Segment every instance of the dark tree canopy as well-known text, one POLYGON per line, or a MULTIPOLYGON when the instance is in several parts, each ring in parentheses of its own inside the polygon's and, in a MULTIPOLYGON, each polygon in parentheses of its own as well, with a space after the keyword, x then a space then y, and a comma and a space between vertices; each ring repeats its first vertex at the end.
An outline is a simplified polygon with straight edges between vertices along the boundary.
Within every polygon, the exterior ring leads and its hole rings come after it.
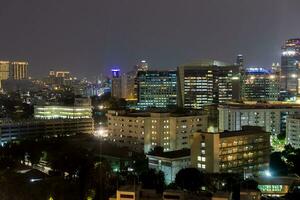
POLYGON ((191 191, 196 191, 200 189, 200 187, 204 185, 204 176, 202 172, 195 168, 187 168, 180 170, 177 174, 175 180, 175 182, 180 188, 185 189, 191 191))

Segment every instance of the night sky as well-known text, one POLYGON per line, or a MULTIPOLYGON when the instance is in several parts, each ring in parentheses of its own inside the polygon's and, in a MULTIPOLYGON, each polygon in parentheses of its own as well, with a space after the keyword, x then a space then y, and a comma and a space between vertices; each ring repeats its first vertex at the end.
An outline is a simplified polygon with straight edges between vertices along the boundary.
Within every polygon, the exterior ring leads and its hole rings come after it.
POLYGON ((91 77, 109 70, 113 66, 118 66, 125 72, 142 59, 146 59, 151 67, 165 69, 202 58, 212 58, 233 63, 237 54, 242 53, 245 57, 246 65, 269 66, 272 62, 280 60, 280 47, 286 38, 300 37, 300 0, 0 0, 0 60, 28 60, 30 64, 30 71, 33 76, 46 76, 49 69, 66 69, 80 77, 86 76, 91 77))

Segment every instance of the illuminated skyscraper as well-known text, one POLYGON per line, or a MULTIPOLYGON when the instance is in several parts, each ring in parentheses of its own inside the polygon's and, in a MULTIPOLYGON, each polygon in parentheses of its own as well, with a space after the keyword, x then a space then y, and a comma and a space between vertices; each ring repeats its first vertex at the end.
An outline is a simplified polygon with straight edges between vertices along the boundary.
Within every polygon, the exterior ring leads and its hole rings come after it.
POLYGON ((28 62, 11 62, 10 65, 10 73, 9 78, 15 80, 21 80, 28 79, 28 62))
POLYGON ((280 75, 279 71, 274 71, 270 69, 260 68, 248 68, 244 70, 242 70, 241 77, 241 96, 242 100, 255 101, 277 101, 279 96, 280 75))
POLYGON ((112 82, 111 95, 114 97, 118 98, 122 98, 122 78, 120 73, 120 69, 116 69, 116 68, 111 70, 112 74, 112 82))
POLYGON ((7 80, 9 77, 9 61, 0 61, 0 88, 2 88, 2 83, 1 85, 2 80, 7 80))
POLYGON ((288 39, 282 47, 281 66, 281 90, 285 92, 290 93, 295 95, 300 94, 300 88, 299 90, 300 84, 299 85, 300 78, 299 62, 300 60, 300 39, 288 39))
POLYGON ((244 65, 244 59, 242 54, 238 54, 237 56, 236 65, 237 65, 242 68, 244 65))
POLYGON ((177 71, 139 71, 137 76, 138 82, 138 107, 142 108, 153 107, 161 108, 165 108, 169 106, 177 106, 177 71))
POLYGON ((187 108, 199 109, 206 105, 217 103, 222 103, 232 99, 239 99, 240 84, 239 73, 239 66, 235 65, 229 65, 225 63, 219 61, 211 60, 201 60, 201 61, 179 66, 178 70, 179 76, 179 89, 180 95, 179 100, 179 104, 184 107, 187 108))

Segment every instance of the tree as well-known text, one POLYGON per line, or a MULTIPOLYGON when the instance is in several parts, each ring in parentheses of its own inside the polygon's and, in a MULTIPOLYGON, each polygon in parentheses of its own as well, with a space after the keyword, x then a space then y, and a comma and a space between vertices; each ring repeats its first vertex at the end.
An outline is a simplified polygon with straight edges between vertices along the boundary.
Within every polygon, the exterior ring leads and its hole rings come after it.
POLYGON ((142 183, 142 187, 146 189, 155 189, 157 192, 162 193, 165 186, 165 180, 164 173, 160 171, 157 172, 153 169, 149 169, 149 170, 142 172, 140 176, 140 180, 142 183))
POLYGON ((186 169, 181 169, 177 174, 175 180, 175 182, 180 188, 185 189, 189 191, 197 191, 201 188, 200 187, 204 185, 204 176, 202 172, 195 168, 184 168, 186 169))
POLYGON ((288 168, 286 164, 282 159, 282 156, 280 152, 275 152, 270 155, 270 170, 273 175, 279 175, 277 176, 283 175, 287 175, 288 173, 288 168))

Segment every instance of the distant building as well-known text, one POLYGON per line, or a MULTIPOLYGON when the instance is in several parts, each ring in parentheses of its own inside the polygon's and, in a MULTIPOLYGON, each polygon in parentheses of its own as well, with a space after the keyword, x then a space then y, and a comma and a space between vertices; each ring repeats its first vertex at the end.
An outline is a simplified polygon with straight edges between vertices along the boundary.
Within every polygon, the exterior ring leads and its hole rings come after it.
POLYGON ((138 102, 137 106, 139 109, 156 108, 166 108, 170 106, 176 107, 177 103, 177 95, 178 97, 177 88, 177 71, 139 71, 137 76, 138 82, 138 102))
POLYGON ((286 119, 288 115, 300 113, 300 104, 293 104, 282 102, 276 102, 262 103, 254 102, 236 103, 232 103, 221 105, 220 104, 218 108, 219 112, 219 131, 226 131, 224 130, 233 131, 237 131, 242 129, 242 126, 258 126, 263 127, 265 131, 270 132, 272 135, 285 134, 286 130, 286 119))
POLYGON ((111 70, 112 74, 112 81, 111 92, 112 96, 118 98, 122 98, 122 77, 120 71, 120 69, 113 69, 111 70))
POLYGON ((39 139, 51 137, 66 136, 73 135, 78 133, 87 134, 92 134, 94 131, 94 122, 92 118, 88 118, 82 119, 60 119, 40 120, 36 119, 28 121, 14 122, 4 122, 0 123, 0 146, 8 142, 21 140, 26 139, 39 139))
POLYGON ((39 106, 35 106, 34 109, 34 117, 37 119, 72 119, 91 118, 92 116, 91 100, 88 98, 77 98, 76 100, 75 98, 75 102, 74 106, 51 105, 39 106))
POLYGON ((2 82, 3 80, 7 80, 9 77, 9 65, 10 65, 9 61, 0 61, 0 88, 2 88, 2 82))
POLYGON ((28 78, 28 62, 21 62, 13 61, 15 62, 10 62, 10 76, 9 74, 10 79, 17 80, 29 79, 28 78))
POLYGON ((57 71, 51 70, 49 73, 48 77, 46 81, 47 84, 52 85, 56 85, 60 86, 67 85, 71 85, 72 80, 76 78, 72 77, 69 71, 57 71))
POLYGON ((247 68, 247 69, 241 71, 241 96, 242 100, 253 101, 277 101, 279 97, 280 79, 280 72, 278 71, 272 71, 270 68, 269 70, 264 68, 247 68))
POLYGON ((290 144, 293 148, 300 148, 300 116, 299 114, 297 115, 289 115, 286 120, 286 144, 290 144))
POLYGON ((259 127, 252 127, 244 127, 243 130, 237 131, 227 131, 214 133, 208 132, 199 132, 194 134, 191 150, 191 160, 192 166, 206 172, 213 173, 221 172, 228 173, 240 173, 246 176, 258 173, 268 169, 270 152, 271 149, 270 144, 270 134, 259 127))
POLYGON ((230 65, 219 61, 213 60, 201 60, 201 61, 183 65, 179 66, 178 70, 179 76, 179 104, 183 107, 188 108, 199 109, 206 105, 221 103, 235 99, 239 99, 240 95, 239 93, 240 89, 240 81, 239 72, 240 68, 236 65, 230 65))
POLYGON ((157 171, 161 171, 164 173, 165 179, 166 184, 169 184, 175 181, 176 175, 180 170, 191 166, 190 153, 190 149, 182 149, 180 150, 165 152, 159 155, 151 155, 149 154, 147 155, 148 159, 149 168, 155 169, 157 171))
POLYGON ((242 54, 238 54, 237 57, 236 61, 236 65, 240 67, 241 68, 243 68, 244 64, 244 59, 242 54))
POLYGON ((299 83, 300 73, 299 69, 300 55, 300 41, 299 37, 294 39, 290 39, 284 42, 286 43, 282 46, 281 65, 281 90, 285 92, 290 93, 294 95, 300 94, 300 89, 299 91, 300 86, 299 83))
POLYGON ((140 151, 148 152, 156 146, 160 146, 164 148, 165 151, 172 151, 190 147, 189 137, 197 130, 207 131, 207 116, 201 112, 195 113, 185 113, 181 114, 171 113, 130 113, 123 111, 110 111, 107 113, 108 125, 108 140, 122 146, 127 146, 135 150, 140 151))

